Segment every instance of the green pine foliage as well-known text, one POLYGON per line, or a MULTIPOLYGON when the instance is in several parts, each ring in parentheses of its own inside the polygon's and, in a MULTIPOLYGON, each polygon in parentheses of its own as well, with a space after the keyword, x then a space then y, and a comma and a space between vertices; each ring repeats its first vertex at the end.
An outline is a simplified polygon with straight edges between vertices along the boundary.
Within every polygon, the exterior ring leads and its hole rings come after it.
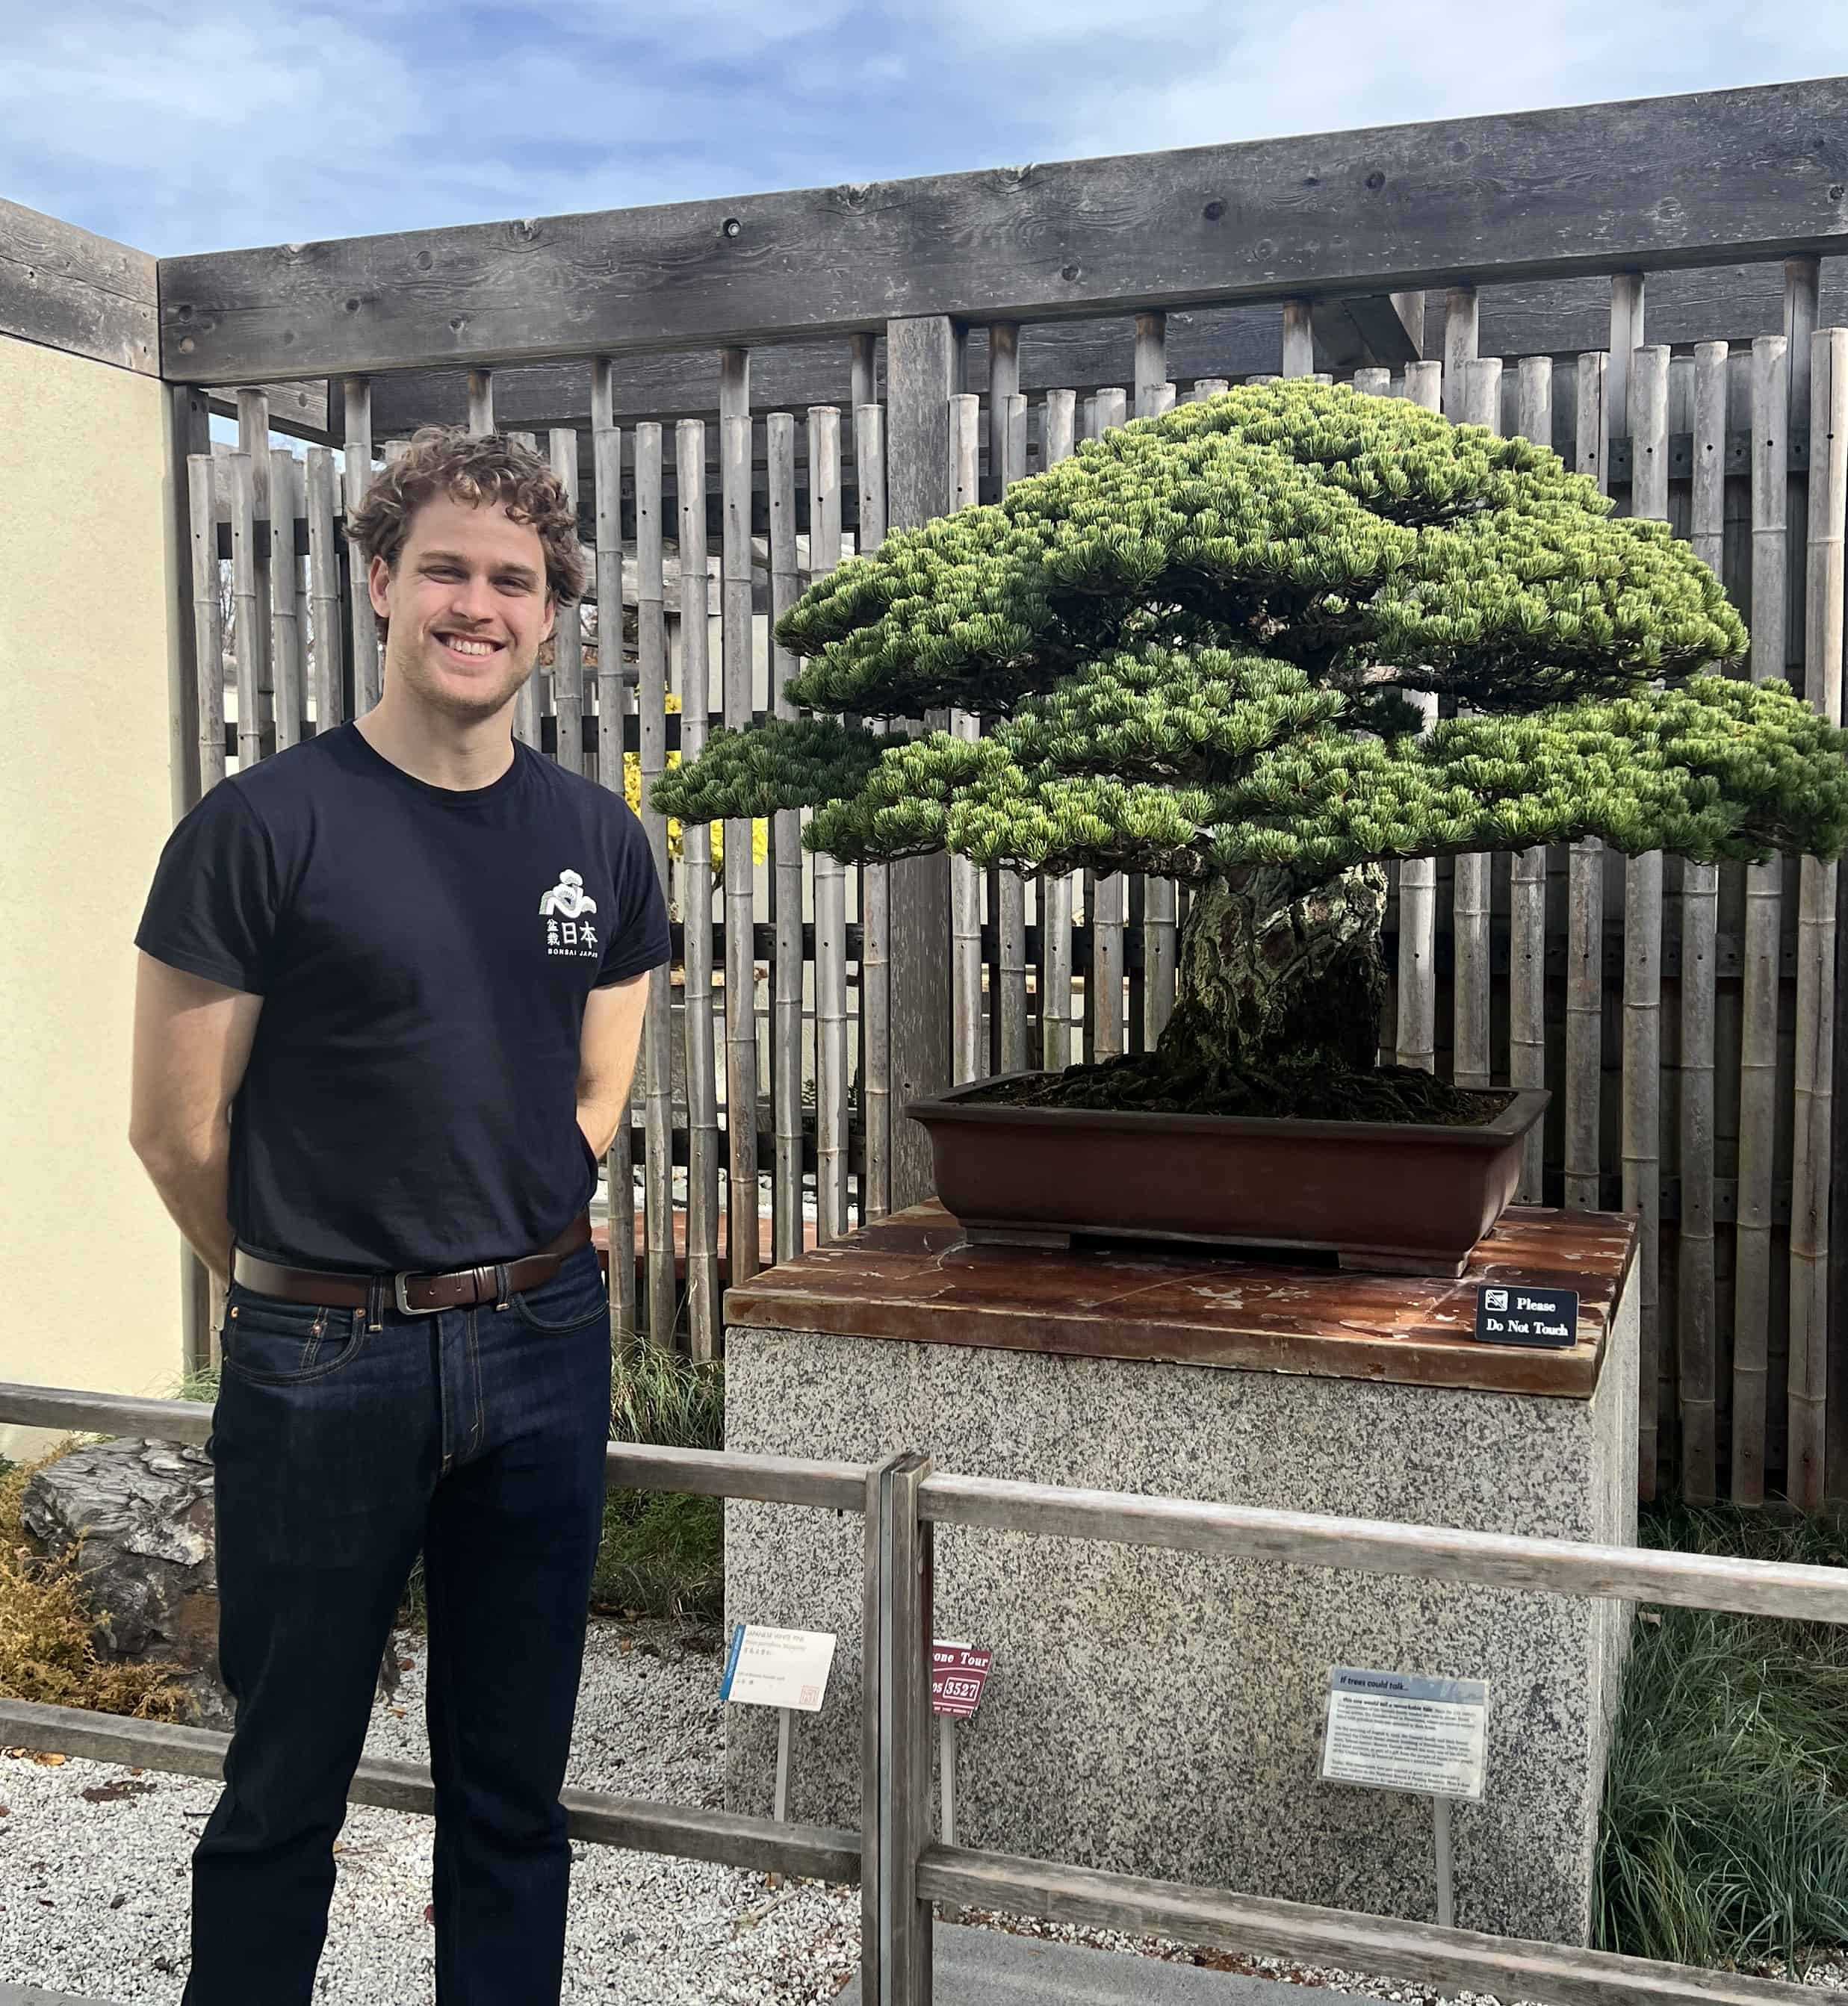
POLYGON ((1751 687, 1712 672, 1744 654, 1745 632, 1712 573, 1661 524, 1615 518, 1608 500, 1545 449, 1346 389, 1296 382, 1244 388, 1116 430, 988 507, 967 509, 899 536, 819 579, 779 625, 779 641, 807 660, 789 695, 817 716, 713 736, 700 758, 656 783, 654 805, 684 822, 811 808, 808 844, 849 861, 889 860, 942 849, 1024 870, 1146 871, 1199 882, 1255 864, 1283 865, 1305 887, 1364 862, 1599 837, 1632 853, 1662 848, 1706 860, 1839 850, 1848 834, 1848 742, 1779 682, 1751 687), (863 729, 849 714, 915 720, 944 706, 980 713, 994 728, 980 741, 863 729), (1412 692, 1435 692, 1447 721, 1421 737, 1412 692))

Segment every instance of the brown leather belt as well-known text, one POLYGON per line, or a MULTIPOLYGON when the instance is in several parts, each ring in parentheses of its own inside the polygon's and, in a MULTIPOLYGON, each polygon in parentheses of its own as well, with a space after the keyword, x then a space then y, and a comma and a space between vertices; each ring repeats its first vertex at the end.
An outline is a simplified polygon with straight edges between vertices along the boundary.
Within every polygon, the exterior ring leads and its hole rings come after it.
POLYGON ((375 1289, 405 1314, 431 1314, 445 1309, 505 1300, 512 1293, 537 1286, 554 1276, 565 1258, 592 1240, 590 1222, 586 1212, 547 1245, 515 1262, 438 1273, 399 1272, 390 1276, 299 1269, 272 1263, 238 1248, 234 1255, 233 1279, 256 1293, 312 1305, 342 1308, 371 1308, 375 1289))

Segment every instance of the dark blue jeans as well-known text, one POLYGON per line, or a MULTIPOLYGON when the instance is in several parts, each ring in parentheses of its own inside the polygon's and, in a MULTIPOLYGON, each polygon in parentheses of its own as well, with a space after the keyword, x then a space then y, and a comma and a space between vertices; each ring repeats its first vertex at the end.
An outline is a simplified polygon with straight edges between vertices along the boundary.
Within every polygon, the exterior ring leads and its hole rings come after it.
POLYGON ((428 1591, 428 1716, 436 1807, 434 1908, 437 1998, 442 2006, 554 2006, 560 1993, 570 1854, 559 1792, 570 1743, 604 1494, 611 1369, 607 1298, 594 1248, 570 1255, 553 1279, 509 1303, 414 1317, 386 1307, 376 1330, 363 1312, 291 1304, 233 1285, 224 1319, 221 1388, 213 1418, 221 1666, 238 1711, 221 1797, 193 1856, 192 1960, 185 2006, 309 2006, 335 1875, 333 1854, 393 1617, 416 1555, 424 1554, 428 1591))

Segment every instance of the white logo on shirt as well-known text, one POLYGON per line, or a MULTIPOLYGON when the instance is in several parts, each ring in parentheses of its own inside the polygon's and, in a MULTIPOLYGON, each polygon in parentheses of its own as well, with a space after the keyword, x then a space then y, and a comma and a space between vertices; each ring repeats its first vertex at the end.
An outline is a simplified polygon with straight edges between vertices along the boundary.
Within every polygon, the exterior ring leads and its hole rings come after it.
POLYGON ((539 908, 541 915, 557 914, 574 920, 583 913, 597 910, 596 902, 584 893, 582 875, 574 870, 566 869, 561 871, 558 884, 543 895, 539 908))
POLYGON ((546 938, 549 955, 571 957, 597 955, 600 945, 597 928, 583 916, 597 912, 597 902, 584 892, 582 875, 572 869, 561 871, 558 883, 544 894, 540 902, 539 912, 547 919, 546 938))

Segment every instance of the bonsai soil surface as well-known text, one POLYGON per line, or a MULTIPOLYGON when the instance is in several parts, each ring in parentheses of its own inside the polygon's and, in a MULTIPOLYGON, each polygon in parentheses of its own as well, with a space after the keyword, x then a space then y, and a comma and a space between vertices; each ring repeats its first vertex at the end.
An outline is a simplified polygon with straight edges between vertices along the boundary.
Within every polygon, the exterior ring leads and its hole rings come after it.
POLYGON ((1416 1124, 1472 1128, 1495 1119, 1514 1100, 1512 1091, 1462 1089, 1417 1068, 1387 1065, 1362 1072, 1316 1057, 1284 1061, 1261 1074, 1199 1065, 1176 1068, 1158 1052, 1118 1058, 1054 1074, 1016 1075, 964 1096, 968 1100, 1021 1107, 1416 1124))

